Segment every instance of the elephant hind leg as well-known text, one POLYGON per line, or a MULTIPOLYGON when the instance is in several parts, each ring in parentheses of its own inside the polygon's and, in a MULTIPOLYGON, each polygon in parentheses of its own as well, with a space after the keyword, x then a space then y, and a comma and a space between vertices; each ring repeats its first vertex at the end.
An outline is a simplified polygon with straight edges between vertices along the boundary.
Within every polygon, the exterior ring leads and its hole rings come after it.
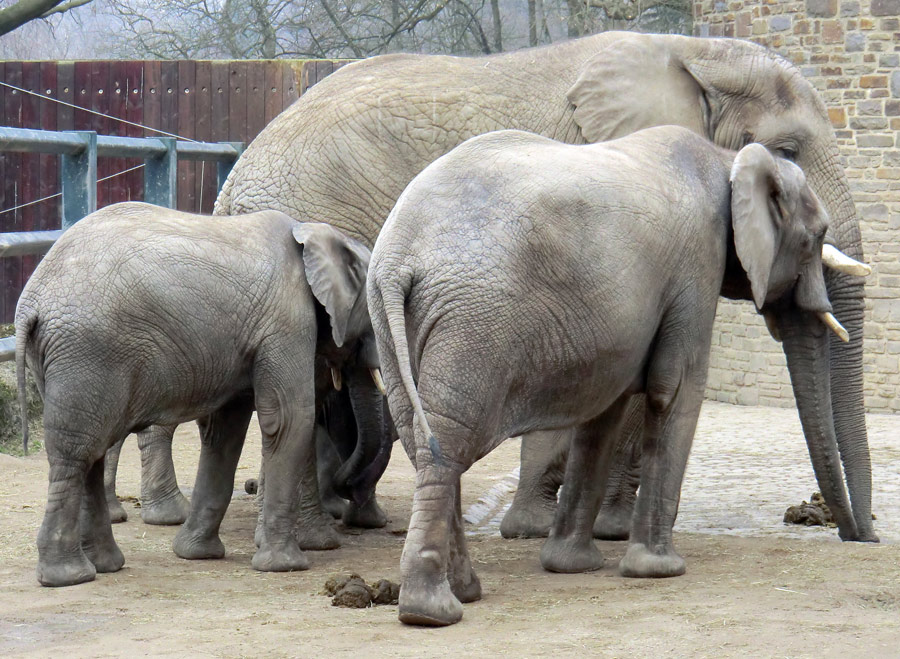
POLYGON ((629 402, 622 434, 621 449, 614 451, 610 459, 609 474, 605 496, 593 528, 593 538, 604 540, 625 540, 629 538, 637 490, 640 483, 640 462, 645 414, 644 395, 634 395, 629 402))
POLYGON ((104 487, 105 457, 100 457, 89 470, 87 474, 85 492, 83 496, 79 522, 82 548, 85 554, 99 573, 117 572, 125 563, 124 557, 113 536, 110 515, 104 487))
POLYGON ((399 617, 402 622, 415 625, 440 626, 457 623, 462 617, 462 603, 481 599, 480 583, 472 568, 463 531, 460 496, 460 477, 474 462, 473 452, 479 445, 480 434, 453 420, 446 414, 429 414, 425 412, 434 437, 426 438, 418 423, 413 427, 398 427, 402 440, 411 431, 415 436, 416 486, 411 520, 401 560, 402 582, 399 605, 399 617))
POLYGON ((59 454, 53 447, 62 441, 74 440, 49 427, 45 427, 45 443, 48 449, 48 458, 50 463, 48 499, 37 541, 38 552, 37 579, 44 586, 66 586, 92 581, 96 575, 96 569, 82 550, 79 525, 79 514, 85 489, 85 481, 88 468, 85 461, 71 458, 59 454))
POLYGON ((141 457, 141 517, 143 522, 152 525, 178 525, 185 521, 190 511, 190 503, 178 487, 172 455, 172 438, 177 425, 154 425, 138 433, 137 439, 141 457))
POLYGON ((104 480, 105 492, 105 497, 107 504, 111 523, 121 523, 127 521, 128 517, 127 513, 118 498, 116 491, 116 484, 117 470, 120 454, 125 439, 124 437, 107 451, 105 462, 104 480))
POLYGON ((79 426, 77 416, 62 409, 48 391, 45 397, 45 442, 49 464, 49 487, 44 516, 37 540, 38 554, 37 579, 44 586, 66 586, 92 581, 99 569, 113 570, 121 566, 121 553, 112 538, 104 484, 104 449, 116 443, 117 438, 99 436, 96 428, 103 425, 101 420, 79 426))

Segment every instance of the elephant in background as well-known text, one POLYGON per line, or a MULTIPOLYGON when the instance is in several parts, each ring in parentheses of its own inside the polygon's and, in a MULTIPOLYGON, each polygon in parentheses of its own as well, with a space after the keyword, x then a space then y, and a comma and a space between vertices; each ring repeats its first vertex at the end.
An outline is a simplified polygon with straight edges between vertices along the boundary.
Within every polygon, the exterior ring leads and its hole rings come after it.
MULTIPOLYGON (((17 368, 20 374, 20 402, 24 405, 24 367, 28 361, 44 400, 45 444, 50 465, 48 502, 38 539, 38 581, 47 586, 64 586, 94 580, 96 573, 120 570, 125 560, 113 537, 103 484, 105 452, 130 433, 199 418, 202 448, 190 514, 174 539, 173 549, 182 559, 221 558, 225 550, 217 532, 232 495, 235 471, 251 416, 256 409, 262 435, 262 464, 268 485, 260 544, 250 564, 260 571, 306 570, 308 561, 295 536, 294 526, 321 514, 316 481, 314 431, 317 390, 332 374, 316 372, 317 360, 335 369, 377 370, 376 351, 363 291, 370 250, 326 224, 300 223, 277 211, 264 211, 239 218, 196 216, 137 202, 106 206, 72 226, 48 252, 25 287, 16 312, 17 368)), ((367 376, 368 392, 358 397, 376 419, 384 405, 375 378, 367 376)))
MULTIPOLYGON (((859 225, 833 131, 821 98, 793 65, 758 44, 739 40, 609 32, 539 48, 474 58, 393 54, 349 64, 314 86, 259 134, 236 163, 216 201, 216 213, 238 214, 270 207, 330 224, 372 246, 387 215, 410 180, 434 160, 471 136, 506 128, 521 129, 572 144, 610 140, 647 127, 668 124, 685 126, 720 146, 735 150, 754 140, 800 165, 831 217, 830 242, 855 259, 863 259, 859 225)), ((862 277, 830 271, 824 275, 834 314, 850 334, 846 345, 825 334, 810 336, 787 356, 798 407, 819 487, 831 504, 843 510, 840 535, 843 539, 877 541, 871 518, 871 469, 863 406, 862 357, 864 286, 862 277), (847 504, 842 473, 827 466, 839 449, 853 512, 847 504)), ((781 336, 802 334, 803 317, 788 313, 774 318, 781 336)), ((536 494, 524 506, 537 518, 542 512, 543 503, 536 494)))
MULTIPOLYGON (((578 573, 601 568, 604 559, 592 541, 592 529, 607 479, 606 466, 617 449, 631 395, 645 395, 641 477, 629 547, 618 568, 627 577, 666 577, 684 574, 686 564, 673 548, 672 533, 684 473, 704 393, 715 310, 721 292, 750 299, 767 316, 795 315, 803 321, 797 333, 783 336, 789 355, 807 340, 832 330, 848 339, 833 315, 825 287, 821 257, 829 218, 798 166, 754 142, 733 153, 682 127, 653 127, 604 144, 573 146, 519 131, 502 131, 471 139, 430 165, 410 183, 388 218, 373 250, 368 283, 369 308, 386 382, 391 416, 417 473, 412 515, 401 561, 400 620, 410 624, 447 625, 462 618, 462 603, 480 598, 480 585, 467 556, 460 509, 460 475, 508 437, 529 432, 573 428, 561 502, 540 558, 546 570, 578 573)), ((836 450, 827 466, 840 469, 836 450)))

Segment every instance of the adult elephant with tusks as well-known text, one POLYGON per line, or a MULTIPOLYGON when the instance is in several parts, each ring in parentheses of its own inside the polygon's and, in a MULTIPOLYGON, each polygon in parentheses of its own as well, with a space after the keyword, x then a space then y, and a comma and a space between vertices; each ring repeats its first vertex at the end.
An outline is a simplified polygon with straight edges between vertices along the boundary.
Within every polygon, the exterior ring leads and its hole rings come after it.
MULTIPOLYGON (((216 213, 237 214, 268 207, 327 222, 371 245, 402 190, 425 166, 469 137, 498 129, 515 128, 574 144, 610 140, 650 126, 669 124, 685 126, 723 147, 735 150, 753 141, 800 165, 831 218, 827 242, 859 262, 863 257, 859 224, 831 125, 821 98, 793 65, 760 45, 739 40, 610 32, 540 48, 476 58, 395 54, 349 64, 316 85, 264 129, 235 164, 216 203, 216 213)), ((841 522, 839 532, 844 540, 877 541, 871 518, 871 469, 863 405, 862 341, 865 285, 862 276, 826 269, 826 286, 836 317, 847 330, 847 343, 823 331, 803 333, 804 318, 787 313, 772 320, 772 327, 782 337, 802 424, 820 489, 841 522)), ((536 494, 526 504, 537 510, 542 502, 536 494)))
POLYGON ((754 301, 757 310, 774 318, 797 315, 803 323, 785 342, 844 330, 834 318, 825 288, 821 256, 828 218, 799 167, 754 142, 736 152, 719 148, 684 127, 661 125, 607 143, 573 146, 519 131, 500 131, 469 140, 419 173, 398 201, 374 247, 366 289, 392 416, 417 475, 412 514, 401 560, 400 620, 411 624, 446 625, 460 620, 463 603, 480 598, 480 586, 467 554, 460 509, 460 475, 507 437, 533 431, 573 428, 562 498, 540 561, 551 572, 582 572, 601 568, 604 559, 590 538, 611 455, 616 455, 629 399, 639 392, 646 398, 641 483, 632 520, 632 538, 618 569, 627 577, 672 577, 685 573, 685 562, 674 549, 672 533, 682 481, 703 397, 716 304, 721 290, 754 301))

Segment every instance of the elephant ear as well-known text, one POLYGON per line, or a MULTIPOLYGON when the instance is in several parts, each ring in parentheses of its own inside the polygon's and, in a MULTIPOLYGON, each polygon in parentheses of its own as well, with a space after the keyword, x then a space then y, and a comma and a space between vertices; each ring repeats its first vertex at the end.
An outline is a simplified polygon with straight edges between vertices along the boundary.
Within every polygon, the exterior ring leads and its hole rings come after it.
POLYGON ((730 175, 732 191, 731 207, 735 249, 738 257, 750 281, 753 299, 758 309, 762 309, 766 298, 769 279, 776 254, 777 238, 781 216, 779 199, 783 194, 783 185, 774 158, 764 146, 753 142, 740 150, 735 158, 730 175))
POLYGON ((368 249, 358 242, 346 236, 331 226, 323 223, 297 223, 292 231, 295 240, 303 246, 302 257, 307 280, 314 296, 326 310, 330 318, 333 338, 338 347, 362 334, 369 321, 364 292, 367 270, 371 254, 368 249))
POLYGON ((575 107, 574 118, 587 142, 597 142, 617 138, 647 127, 670 124, 681 125, 709 137, 713 134, 711 100, 698 80, 682 60, 680 53, 684 44, 679 38, 670 36, 629 34, 614 42, 586 62, 576 82, 567 93, 567 98, 575 107))

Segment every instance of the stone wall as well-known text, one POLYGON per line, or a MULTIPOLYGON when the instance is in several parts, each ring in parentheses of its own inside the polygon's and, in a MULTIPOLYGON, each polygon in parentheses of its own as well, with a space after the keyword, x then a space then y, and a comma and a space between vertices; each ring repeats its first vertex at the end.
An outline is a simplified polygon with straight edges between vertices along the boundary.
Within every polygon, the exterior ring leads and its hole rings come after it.
MULTIPOLYGON (((867 310, 865 330, 865 395, 868 410, 900 412, 900 0, 694 0, 694 35, 746 38, 768 46, 792 61, 823 96, 838 140, 861 222, 866 260, 875 271, 867 280, 867 310)), ((709 376, 708 398, 734 403, 792 406, 794 402, 783 354, 750 303, 722 303, 720 307, 709 376)))

